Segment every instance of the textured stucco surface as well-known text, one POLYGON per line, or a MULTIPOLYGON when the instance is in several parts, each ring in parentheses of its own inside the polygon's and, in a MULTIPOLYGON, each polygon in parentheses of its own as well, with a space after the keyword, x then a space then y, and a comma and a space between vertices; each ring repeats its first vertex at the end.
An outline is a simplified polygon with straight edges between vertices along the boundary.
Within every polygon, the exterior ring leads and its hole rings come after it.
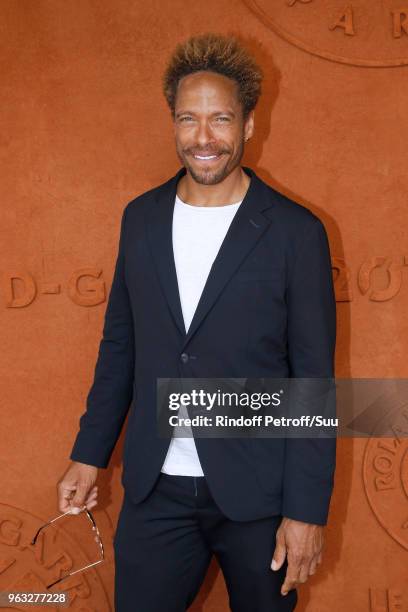
MULTIPOLYGON (((276 33, 249 5, 238 0, 208 0, 204 3, 127 0, 69 0, 65 2, 38 0, 2 0, 0 7, 0 109, 1 200, 0 253, 2 273, 1 296, 1 436, 0 559, 5 560, 0 571, 0 590, 23 581, 32 586, 54 576, 58 555, 77 563, 94 553, 92 542, 78 536, 78 529, 66 524, 64 537, 50 542, 42 560, 19 546, 41 522, 57 513, 55 484, 65 468, 92 377, 116 253, 121 211, 131 198, 171 176, 178 168, 169 113, 160 90, 164 63, 177 42, 196 32, 209 31, 241 33, 265 69, 264 94, 256 114, 256 132, 243 161, 277 189, 311 209, 324 221, 329 237, 336 283, 338 326, 336 373, 338 377, 407 377, 408 323, 407 173, 406 164, 408 82, 407 67, 368 67, 336 62, 308 52, 276 33)), ((395 522, 395 512, 407 507, 408 477, 407 441, 396 452, 369 447, 366 440, 339 442, 336 488, 332 502, 324 561, 316 575, 300 588, 299 611, 322 612, 365 611, 392 612, 399 600, 408 609, 407 562, 408 530, 395 522), (375 477, 387 473, 389 488, 375 490, 375 477), (373 460, 382 451, 389 459, 373 460)), ((315 3, 309 15, 307 2, 294 2, 287 25, 310 39, 344 55, 374 54, 391 54, 391 43, 382 32, 377 46, 369 40, 383 16, 366 1, 355 2, 356 33, 350 40, 340 27, 326 32, 341 4, 315 3), (321 40, 314 32, 326 28, 321 40)), ((72 609, 102 612, 113 610, 113 570, 111 540, 122 497, 120 478, 121 437, 108 470, 101 471, 100 503, 95 513, 107 546, 108 561, 78 586, 72 609)), ((207 612, 228 610, 227 597, 221 573, 214 561, 193 610, 207 612)), ((395 41, 400 55, 408 54, 408 36, 395 41)))

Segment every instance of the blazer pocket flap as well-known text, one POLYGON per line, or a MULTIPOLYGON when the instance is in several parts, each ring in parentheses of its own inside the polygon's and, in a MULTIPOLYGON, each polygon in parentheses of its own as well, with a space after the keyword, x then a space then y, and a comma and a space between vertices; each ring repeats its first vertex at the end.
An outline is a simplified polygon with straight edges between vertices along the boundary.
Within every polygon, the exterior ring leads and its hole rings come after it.
POLYGON ((233 278, 237 281, 243 281, 247 282, 252 281, 276 281, 282 279, 284 272, 283 268, 273 267, 269 268, 261 268, 251 269, 247 268, 239 269, 233 278))

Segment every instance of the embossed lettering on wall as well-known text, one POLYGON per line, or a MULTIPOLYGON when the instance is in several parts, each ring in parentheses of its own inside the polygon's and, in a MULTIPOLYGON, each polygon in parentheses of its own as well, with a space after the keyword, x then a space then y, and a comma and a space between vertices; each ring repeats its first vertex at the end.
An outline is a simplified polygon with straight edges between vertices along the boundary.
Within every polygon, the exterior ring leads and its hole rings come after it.
MULTIPOLYGON (((55 294, 57 295, 61 293, 61 285, 58 283, 52 283, 36 280, 30 272, 25 270, 13 270, 8 273, 3 275, 3 288, 7 308, 18 308, 25 307, 33 303, 37 295, 55 294)), ((101 277, 103 271, 99 268, 89 267, 74 271, 68 281, 65 289, 68 296, 74 303, 80 306, 94 306, 106 301, 106 292, 105 283, 101 277)))
POLYGON ((334 61, 358 66, 379 67, 408 65, 408 4, 400 4, 394 1, 374 2, 370 0, 357 0, 347 3, 342 0, 333 0, 323 3, 315 0, 243 0, 247 7, 267 26, 290 43, 312 54, 334 61))
MULTIPOLYGON (((59 295, 65 292, 71 301, 80 306, 96 306, 106 301, 106 288, 101 269, 91 267, 80 269, 74 272, 68 280, 65 288, 58 283, 50 283, 36 280, 30 272, 25 270, 15 270, 3 275, 3 293, 5 297, 5 305, 9 308, 19 308, 28 306, 42 295, 59 295)), ((403 285, 403 270, 408 264, 408 255, 400 257, 398 261, 382 256, 374 256, 369 258, 361 264, 356 272, 356 282, 361 294, 371 301, 378 302, 388 301, 397 296, 403 285), (375 277, 375 270, 381 270, 386 273, 386 287, 378 287, 378 281, 375 277)), ((349 302, 353 300, 352 286, 353 272, 343 258, 332 256, 332 264, 336 302, 349 302)))

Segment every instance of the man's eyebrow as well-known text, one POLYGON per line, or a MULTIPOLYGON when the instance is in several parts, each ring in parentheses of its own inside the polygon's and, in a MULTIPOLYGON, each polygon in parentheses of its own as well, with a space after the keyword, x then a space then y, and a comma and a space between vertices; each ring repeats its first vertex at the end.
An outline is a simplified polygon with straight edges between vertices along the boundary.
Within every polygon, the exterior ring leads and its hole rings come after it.
MULTIPOLYGON (((235 118, 235 114, 232 110, 229 110, 225 111, 215 111, 211 114, 212 116, 217 115, 229 115, 234 118, 235 118)), ((177 118, 184 114, 191 115, 195 115, 194 111, 186 110, 181 110, 176 113, 175 116, 177 118)))

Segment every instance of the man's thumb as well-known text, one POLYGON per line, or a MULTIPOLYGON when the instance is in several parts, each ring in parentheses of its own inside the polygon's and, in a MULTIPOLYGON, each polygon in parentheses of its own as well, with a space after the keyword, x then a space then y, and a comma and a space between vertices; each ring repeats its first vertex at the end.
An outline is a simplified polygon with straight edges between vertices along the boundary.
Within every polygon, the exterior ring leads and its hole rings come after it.
POLYGON ((275 571, 279 570, 280 568, 283 564, 285 560, 286 554, 286 548, 284 544, 279 542, 276 545, 273 557, 271 564, 271 569, 275 571))

